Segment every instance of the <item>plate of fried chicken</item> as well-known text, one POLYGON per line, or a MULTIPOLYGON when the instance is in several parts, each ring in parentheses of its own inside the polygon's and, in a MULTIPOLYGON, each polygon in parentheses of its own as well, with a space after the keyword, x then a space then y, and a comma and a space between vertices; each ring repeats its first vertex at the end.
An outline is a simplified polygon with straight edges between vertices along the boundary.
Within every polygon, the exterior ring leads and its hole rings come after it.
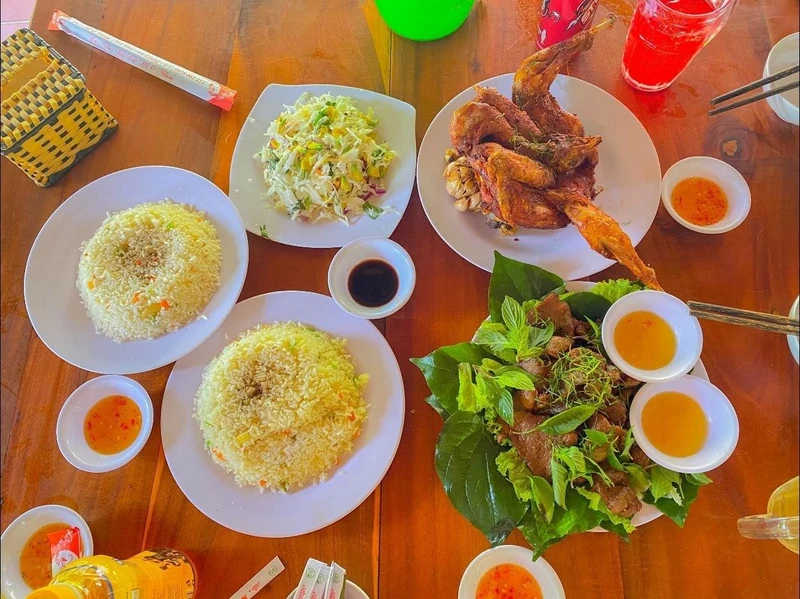
POLYGON ((484 270, 492 271, 495 250, 522 262, 534 262, 566 279, 578 279, 600 271, 618 261, 649 287, 661 289, 652 270, 643 262, 634 248, 651 226, 659 205, 661 170, 656 150, 644 127, 626 107, 607 92, 584 81, 558 73, 574 55, 590 49, 595 35, 614 24, 615 16, 609 15, 595 27, 527 58, 516 73, 494 77, 460 93, 443 108, 430 125, 419 151, 417 181, 422 205, 432 225, 446 243, 462 257, 484 270))

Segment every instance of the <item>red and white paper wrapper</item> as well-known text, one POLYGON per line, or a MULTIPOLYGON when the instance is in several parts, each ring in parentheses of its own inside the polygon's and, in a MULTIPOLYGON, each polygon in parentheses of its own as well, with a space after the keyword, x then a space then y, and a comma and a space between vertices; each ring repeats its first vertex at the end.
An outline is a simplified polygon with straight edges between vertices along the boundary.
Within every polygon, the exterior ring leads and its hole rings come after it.
POLYGON ((278 575, 284 570, 284 566, 279 558, 277 556, 272 560, 246 583, 242 588, 232 595, 230 599, 250 599, 262 589, 278 575))
POLYGON ((76 526, 65 530, 46 534, 51 545, 51 568, 52 576, 56 575, 68 564, 82 557, 82 546, 80 529, 76 526))
POLYGON ((50 30, 60 30, 94 47, 173 85, 226 110, 230 110, 238 92, 181 67, 68 16, 60 10, 55 10, 48 28, 50 30))

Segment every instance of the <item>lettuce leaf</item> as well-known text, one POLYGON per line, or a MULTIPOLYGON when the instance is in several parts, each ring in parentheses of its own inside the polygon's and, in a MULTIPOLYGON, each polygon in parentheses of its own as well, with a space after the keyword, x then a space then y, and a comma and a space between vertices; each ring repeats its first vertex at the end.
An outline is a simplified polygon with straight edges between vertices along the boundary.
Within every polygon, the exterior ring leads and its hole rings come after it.
POLYGON ((533 500, 533 494, 530 481, 531 473, 514 447, 508 451, 502 452, 497 456, 495 462, 499 472, 509 480, 513 486, 516 495, 519 500, 526 503, 533 500))
POLYGON ((618 279, 603 281, 598 283, 588 292, 602 297, 612 304, 624 296, 630 293, 646 289, 644 285, 637 281, 632 281, 625 279, 618 279))

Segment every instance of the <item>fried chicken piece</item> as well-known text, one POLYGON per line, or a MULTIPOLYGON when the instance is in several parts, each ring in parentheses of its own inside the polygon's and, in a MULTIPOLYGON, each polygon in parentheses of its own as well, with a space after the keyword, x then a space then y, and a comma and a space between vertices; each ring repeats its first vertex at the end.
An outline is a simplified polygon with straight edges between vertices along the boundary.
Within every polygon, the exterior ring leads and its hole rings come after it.
POLYGON ((545 187, 552 184, 555 180, 553 173, 543 165, 492 143, 478 145, 469 156, 471 165, 478 175, 484 200, 483 208, 485 212, 491 212, 499 222, 528 228, 551 229, 563 228, 569 224, 569 219, 555 207, 536 195, 534 186, 545 187))
POLYGON ((616 15, 610 14, 597 25, 565 41, 540 51, 526 59, 515 74, 512 90, 512 100, 527 113, 538 126, 546 131, 582 136, 584 132, 583 126, 576 116, 563 110, 548 90, 561 69, 577 54, 591 48, 594 38, 599 32, 611 27, 616 20, 616 15))
POLYGON ((656 278, 655 272, 643 262, 636 252, 630 239, 617 222, 592 203, 590 199, 582 194, 560 188, 554 188, 540 191, 539 195, 549 201, 556 208, 566 214, 593 250, 605 257, 616 261, 625 266, 643 283, 652 289, 663 290, 656 278))
POLYGON ((449 132, 453 146, 462 154, 469 155, 476 146, 487 141, 495 142, 510 150, 544 163, 559 173, 568 173, 596 155, 596 146, 602 141, 599 136, 574 138, 570 136, 556 135, 545 136, 539 141, 529 139, 522 134, 522 130, 527 131, 532 137, 536 125, 528 119, 526 124, 519 114, 509 117, 492 105, 482 102, 468 102, 454 113, 450 123, 449 132))

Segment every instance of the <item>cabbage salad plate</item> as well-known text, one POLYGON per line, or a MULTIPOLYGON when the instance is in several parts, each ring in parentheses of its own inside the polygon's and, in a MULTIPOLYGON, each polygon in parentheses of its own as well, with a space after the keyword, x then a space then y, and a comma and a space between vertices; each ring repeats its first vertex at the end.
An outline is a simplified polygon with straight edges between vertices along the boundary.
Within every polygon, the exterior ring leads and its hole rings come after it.
POLYGON ((223 192, 210 181, 190 171, 170 166, 142 166, 112 173, 94 181, 77 191, 58 207, 42 227, 30 251, 24 277, 24 292, 27 311, 36 333, 49 349, 64 360, 81 369, 102 374, 131 374, 155 369, 175 361, 190 352, 208 338, 223 322, 235 304, 243 285, 248 265, 248 246, 246 232, 236 209, 223 192), (82 244, 90 239, 109 215, 145 203, 163 202, 166 198, 202 211, 213 225, 220 243, 222 256, 219 275, 219 286, 198 317, 178 329, 155 338, 119 342, 97 332, 82 303, 76 283, 82 244))
MULTIPOLYGON (((445 166, 444 152, 452 146, 448 130, 453 113, 476 95, 470 87, 452 99, 433 120, 421 144, 418 161, 417 183, 423 208, 434 229, 453 250, 474 265, 491 272, 495 250, 515 260, 536 264, 568 280, 583 278, 609 267, 614 262, 595 253, 573 225, 553 230, 518 229, 515 235, 505 236, 486 225, 484 216, 477 213, 460 213, 454 207, 454 199, 446 191, 443 173, 445 166)), ((595 204, 619 223, 635 246, 641 241, 653 222, 660 200, 661 171, 655 147, 643 126, 623 104, 602 89, 576 78, 559 74, 549 90, 564 110, 576 114, 583 124, 587 135, 602 135, 595 181, 602 190, 595 200, 595 204)), ((510 97, 514 74, 506 74, 483 81, 477 85, 495 88, 505 96, 510 97)))
POLYGON ((161 414, 161 435, 167 462, 174 478, 186 497, 204 514, 222 526, 253 536, 275 538, 290 537, 312 532, 338 521, 360 505, 379 484, 394 458, 403 428, 405 400, 403 382, 397 361, 388 343, 371 322, 345 313, 329 296, 299 291, 282 291, 257 296, 237 304, 224 324, 201 346, 176 364, 167 382, 161 414), (262 491, 256 486, 238 486, 233 476, 214 461, 206 449, 199 421, 193 417, 196 396, 205 367, 242 333, 262 324, 284 323, 289 321, 303 324, 334 337, 346 339, 345 351, 351 356, 357 374, 368 374, 364 395, 367 413, 351 452, 345 454, 322 482, 284 491, 262 491))
POLYGON ((272 84, 267 86, 253 107, 240 132, 231 162, 229 195, 239 211, 248 231, 280 243, 299 247, 320 248, 340 247, 358 238, 369 236, 389 237, 402 218, 412 192, 416 165, 415 108, 407 103, 373 91, 337 85, 292 85, 272 84), (287 127, 285 121, 275 126, 286 135, 277 134, 281 141, 291 137, 293 141, 280 144, 276 141, 268 156, 259 156, 273 137, 267 135, 270 125, 302 98, 305 102, 324 95, 348 97, 355 109, 367 116, 374 132, 371 137, 353 127, 353 119, 344 120, 342 115, 348 113, 323 104, 300 123, 294 121, 287 127), (330 198, 318 194, 319 186, 308 192, 309 180, 319 181, 323 178, 336 187, 335 195, 349 194, 352 185, 369 204, 364 214, 351 211, 345 215, 348 222, 305 216, 313 204, 330 198), (374 146, 380 163, 363 167, 375 176, 382 175, 370 189, 365 185, 364 174, 352 172, 359 169, 352 156, 348 159, 341 158, 352 145, 354 134, 369 143, 368 136, 378 145, 395 153, 385 170, 380 161, 380 149, 374 146), (281 193, 268 196, 269 179, 276 184, 281 193), (269 206, 275 196, 281 198, 282 211, 269 206))

